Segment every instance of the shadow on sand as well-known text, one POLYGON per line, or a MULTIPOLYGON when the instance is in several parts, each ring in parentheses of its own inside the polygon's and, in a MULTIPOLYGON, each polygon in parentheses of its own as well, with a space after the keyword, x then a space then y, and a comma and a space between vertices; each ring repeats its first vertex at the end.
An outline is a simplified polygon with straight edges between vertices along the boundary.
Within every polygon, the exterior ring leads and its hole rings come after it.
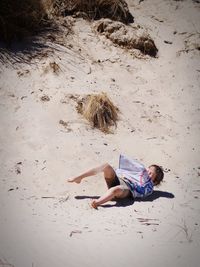
MULTIPOLYGON (((143 199, 138 198, 134 199, 130 197, 131 198, 121 199, 112 200, 116 203, 112 204, 108 204, 100 205, 105 208, 114 207, 124 207, 129 206, 133 204, 135 203, 133 202, 151 202, 161 197, 162 198, 173 198, 175 197, 174 194, 165 191, 155 190, 152 195, 149 196, 143 199)), ((86 195, 82 196, 75 196, 75 199, 79 200, 86 199, 97 199, 101 196, 89 196, 86 195)))
POLYGON ((56 39, 57 35, 61 33, 60 29, 55 25, 47 25, 46 27, 44 26, 36 35, 36 33, 31 36, 31 34, 25 38, 25 37, 20 39, 22 40, 15 41, 15 40, 7 42, 4 42, 0 40, 0 63, 7 63, 11 65, 17 63, 25 63, 29 65, 30 65, 32 59, 36 58, 36 57, 40 59, 45 57, 46 58, 48 54, 52 53, 53 55, 53 50, 58 50, 57 46, 56 46, 52 40, 56 39))
POLYGON ((47 50, 50 52, 49 46, 35 37, 31 37, 33 38, 28 41, 20 42, 13 42, 12 45, 7 46, 7 45, 2 42, 0 42, 0 63, 7 63, 13 65, 11 64, 22 63, 31 64, 31 60, 36 57, 41 58, 47 55, 47 50))
POLYGON ((136 199, 136 201, 140 201, 151 202, 161 197, 162 198, 173 198, 175 197, 174 194, 173 194, 169 192, 157 190, 155 190, 152 195, 149 196, 144 199, 136 199))

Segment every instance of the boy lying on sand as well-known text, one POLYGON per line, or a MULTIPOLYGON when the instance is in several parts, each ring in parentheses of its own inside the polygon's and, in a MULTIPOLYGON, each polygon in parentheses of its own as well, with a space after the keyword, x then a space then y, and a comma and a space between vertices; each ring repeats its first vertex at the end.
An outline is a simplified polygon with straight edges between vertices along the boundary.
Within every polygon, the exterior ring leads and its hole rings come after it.
POLYGON ((91 206, 96 209, 100 205, 105 203, 115 198, 120 199, 130 197, 137 198, 135 197, 143 198, 153 193, 153 187, 159 184, 163 179, 164 175, 163 171, 161 167, 157 165, 150 165, 147 169, 140 163, 134 159, 130 159, 120 154, 119 163, 119 168, 115 170, 108 164, 104 164, 98 167, 92 169, 76 177, 66 180, 69 182, 73 182, 80 183, 84 178, 95 175, 100 172, 104 172, 104 177, 107 184, 108 190, 98 199, 92 201, 91 206))

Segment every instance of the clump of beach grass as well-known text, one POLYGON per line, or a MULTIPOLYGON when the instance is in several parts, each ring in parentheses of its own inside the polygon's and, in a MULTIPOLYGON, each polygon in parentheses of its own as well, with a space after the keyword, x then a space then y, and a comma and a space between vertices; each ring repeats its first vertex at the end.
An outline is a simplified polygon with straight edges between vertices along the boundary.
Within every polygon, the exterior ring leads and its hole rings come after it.
POLYGON ((128 6, 125 0, 70 0, 72 1, 55 0, 54 6, 57 11, 57 13, 64 15, 75 15, 80 16, 87 17, 90 19, 111 18, 109 19, 120 21, 126 24, 131 23, 135 20, 129 10, 128 6))
POLYGON ((0 40, 9 43, 13 41, 17 41, 23 39, 23 38, 34 34, 47 24, 49 20, 48 17, 48 13, 54 0, 49 0, 45 1, 41 0, 28 0, 24 1, 18 0, 12 1, 14 0, 1 0, 0 3, 0 40))
POLYGON ((110 127, 115 126, 116 128, 116 123, 118 119, 118 114, 119 110, 112 102, 104 92, 100 94, 98 94, 88 95, 84 98, 78 101, 77 109, 79 113, 81 113, 89 122, 92 126, 92 127, 97 128, 106 133, 110 133, 110 127))

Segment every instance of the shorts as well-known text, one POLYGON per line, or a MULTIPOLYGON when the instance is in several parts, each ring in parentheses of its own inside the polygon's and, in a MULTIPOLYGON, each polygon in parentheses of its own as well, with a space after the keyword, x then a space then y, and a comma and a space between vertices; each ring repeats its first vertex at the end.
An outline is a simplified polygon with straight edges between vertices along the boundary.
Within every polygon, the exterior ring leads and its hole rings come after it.
POLYGON ((110 179, 106 179, 107 187, 109 188, 114 187, 120 185, 120 186, 124 191, 124 196, 128 197, 132 196, 130 188, 126 182, 123 179, 119 178, 116 174, 115 177, 111 182, 110 179))

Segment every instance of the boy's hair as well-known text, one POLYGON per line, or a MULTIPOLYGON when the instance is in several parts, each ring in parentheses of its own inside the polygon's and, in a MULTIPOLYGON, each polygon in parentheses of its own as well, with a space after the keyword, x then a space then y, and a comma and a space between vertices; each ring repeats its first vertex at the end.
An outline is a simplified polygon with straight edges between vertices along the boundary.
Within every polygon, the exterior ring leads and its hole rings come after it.
POLYGON ((160 166, 154 164, 149 167, 154 167, 156 172, 156 176, 154 182, 155 185, 159 185, 162 181, 164 177, 164 175, 163 168, 160 166))

